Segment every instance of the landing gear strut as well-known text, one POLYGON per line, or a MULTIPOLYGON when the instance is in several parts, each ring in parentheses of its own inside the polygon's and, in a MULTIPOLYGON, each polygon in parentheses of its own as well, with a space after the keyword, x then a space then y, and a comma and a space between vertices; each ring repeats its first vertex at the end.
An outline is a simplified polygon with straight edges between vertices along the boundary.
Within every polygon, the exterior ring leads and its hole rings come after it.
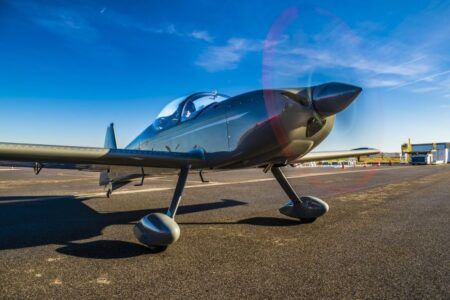
POLYGON ((113 190, 113 184, 111 181, 107 186, 106 197, 109 198, 111 197, 113 190))
POLYGON ((190 168, 190 166, 186 166, 181 168, 179 176, 172 200, 166 214, 158 213, 153 213, 144 217, 138 222, 134 228, 134 233, 138 240, 153 250, 159 251, 163 251, 171 244, 177 241, 180 236, 180 230, 179 226, 174 219, 177 212, 178 208, 187 179, 190 168))
POLYGON ((203 170, 200 170, 199 175, 202 183, 209 183, 209 180, 205 180, 203 174, 203 170))
POLYGON ((33 168, 35 175, 39 175, 39 174, 41 171, 43 167, 43 165, 41 163, 37 162, 36 161, 33 168))
POLYGON ((145 173, 144 168, 141 168, 141 179, 140 183, 134 185, 137 186, 143 186, 144 184, 145 177, 145 173))
POLYGON ((279 209, 280 213, 289 217, 300 219, 304 223, 310 223, 315 221, 319 217, 326 213, 329 209, 328 204, 322 200, 318 198, 310 196, 305 196, 299 197, 290 184, 280 168, 278 167, 272 167, 271 170, 272 173, 290 200, 287 204, 279 209))

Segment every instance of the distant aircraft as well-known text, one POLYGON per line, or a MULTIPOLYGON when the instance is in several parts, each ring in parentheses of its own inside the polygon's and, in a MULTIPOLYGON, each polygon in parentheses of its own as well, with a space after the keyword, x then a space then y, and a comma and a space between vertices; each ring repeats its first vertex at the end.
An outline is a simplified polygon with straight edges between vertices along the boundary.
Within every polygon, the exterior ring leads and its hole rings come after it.
POLYGON ((107 129, 104 148, 5 143, 0 143, 0 161, 33 162, 36 175, 43 168, 64 168, 97 171, 101 172, 99 184, 106 187, 108 198, 115 189, 128 183, 133 179, 140 178, 143 185, 144 178, 157 175, 179 173, 175 190, 167 214, 157 213, 149 214, 140 220, 134 228, 134 232, 139 241, 149 247, 162 250, 179 239, 180 229, 174 218, 177 211, 189 172, 207 170, 224 170, 244 168, 261 168, 272 173, 290 200, 280 211, 284 215, 306 222, 312 222, 328 211, 328 204, 315 197, 298 196, 282 172, 281 167, 296 163, 375 154, 380 151, 368 148, 346 151, 310 152, 326 138, 332 129, 336 114, 348 107, 363 89, 355 86, 339 83, 328 83, 305 88, 269 89, 254 91, 231 97, 213 92, 198 93, 176 99, 166 105, 151 125, 147 128, 124 149, 117 149, 113 123, 107 129))

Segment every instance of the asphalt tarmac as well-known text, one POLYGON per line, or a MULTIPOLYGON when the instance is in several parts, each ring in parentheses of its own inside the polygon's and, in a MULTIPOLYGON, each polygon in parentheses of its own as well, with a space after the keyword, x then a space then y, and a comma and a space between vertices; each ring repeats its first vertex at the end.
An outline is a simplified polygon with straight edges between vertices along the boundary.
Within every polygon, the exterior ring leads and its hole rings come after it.
POLYGON ((36 177, 30 169, 0 170, 0 299, 45 298, 212 298, 216 299, 231 298, 355 298, 450 299, 450 164, 445 166, 383 167, 339 169, 288 168, 286 172, 296 190, 301 194, 318 196, 330 204, 330 211, 312 224, 304 224, 279 214, 278 210, 288 199, 273 178, 259 170, 245 170, 206 174, 211 183, 201 183, 197 174, 191 174, 177 218, 182 231, 180 240, 163 253, 152 253, 136 241, 132 231, 134 224, 146 214, 167 209, 176 177, 147 178, 144 187, 126 186, 107 199, 97 184, 98 174, 74 171, 44 170, 36 177))

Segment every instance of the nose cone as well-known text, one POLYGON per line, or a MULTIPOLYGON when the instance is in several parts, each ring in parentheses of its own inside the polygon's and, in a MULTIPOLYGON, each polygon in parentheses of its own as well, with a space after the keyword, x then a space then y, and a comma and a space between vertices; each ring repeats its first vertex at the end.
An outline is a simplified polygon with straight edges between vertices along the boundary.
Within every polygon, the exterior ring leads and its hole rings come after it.
POLYGON ((347 84, 337 83, 328 83, 326 84, 320 85, 313 88, 312 94, 313 102, 314 107, 318 114, 323 117, 327 117, 335 114, 343 110, 351 104, 361 92, 362 88, 355 86, 347 84))

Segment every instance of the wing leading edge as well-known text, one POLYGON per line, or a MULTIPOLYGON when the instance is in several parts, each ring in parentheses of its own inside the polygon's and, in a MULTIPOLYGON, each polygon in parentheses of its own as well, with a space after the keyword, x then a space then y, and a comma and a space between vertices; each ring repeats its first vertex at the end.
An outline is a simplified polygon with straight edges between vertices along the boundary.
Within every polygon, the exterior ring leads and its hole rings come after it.
MULTIPOLYGON (((105 165, 168 168, 180 168, 183 166, 190 165, 194 168, 199 167, 204 167, 206 162, 201 150, 185 153, 121 149, 113 149, 89 147, 63 146, 31 144, 7 143, 0 143, 0 161, 13 161, 47 163, 63 164, 70 168, 77 165, 105 165)), ((356 149, 347 151, 336 151, 314 152, 309 153, 291 163, 300 163, 324 160, 363 156, 381 153, 376 149, 356 149)))
POLYGON ((0 143, 0 160, 5 161, 16 161, 46 163, 76 164, 91 165, 106 165, 129 166, 171 168, 179 168, 188 164, 194 167, 201 165, 205 162, 202 151, 194 151, 187 153, 182 153, 158 151, 131 150, 125 149, 112 149, 89 147, 61 146, 30 144, 6 143, 0 143))
POLYGON ((368 155, 379 154, 381 150, 373 149, 354 149, 356 150, 340 151, 332 151, 316 152, 312 152, 307 154, 299 159, 295 160, 295 163, 300 163, 317 161, 334 159, 354 157, 364 156, 368 155))

